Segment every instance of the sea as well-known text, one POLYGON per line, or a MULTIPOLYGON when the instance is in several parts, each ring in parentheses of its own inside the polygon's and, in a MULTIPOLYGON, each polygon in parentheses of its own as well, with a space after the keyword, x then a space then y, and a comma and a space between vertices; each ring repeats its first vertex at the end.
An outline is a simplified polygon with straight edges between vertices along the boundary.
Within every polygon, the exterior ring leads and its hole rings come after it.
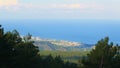
POLYGON ((20 34, 21 35, 27 35, 28 33, 32 34, 33 37, 38 37, 47 39, 64 40, 78 42, 89 44, 96 44, 98 40, 105 38, 103 37, 108 37, 110 38, 110 42, 114 42, 116 44, 120 44, 120 20, 77 20, 79 19, 74 20, 68 19, 63 20, 65 19, 60 20, 54 19, 50 20, 52 19, 22 19, 16 20, 16 19, 14 20, 0 20, 0 25, 1 23, 2 27, 4 27, 5 32, 10 31, 17 30, 20 34))

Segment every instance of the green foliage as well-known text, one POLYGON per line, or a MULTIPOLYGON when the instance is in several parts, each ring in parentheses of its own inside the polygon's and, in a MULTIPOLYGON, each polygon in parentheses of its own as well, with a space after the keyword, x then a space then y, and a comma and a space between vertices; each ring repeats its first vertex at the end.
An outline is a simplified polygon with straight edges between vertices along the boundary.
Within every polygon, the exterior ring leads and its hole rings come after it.
POLYGON ((31 68, 35 67, 34 62, 38 61, 37 60, 37 58, 38 48, 36 47, 31 43, 27 43, 29 42, 25 43, 21 43, 17 45, 16 44, 14 55, 15 55, 15 59, 14 62, 15 60, 14 66, 17 66, 17 68, 25 68, 27 67, 26 66, 30 68, 31 68), (23 66, 23 64, 24 64, 24 65, 23 66), (24 67, 24 66, 25 66, 25 67, 24 67))
POLYGON ((38 53, 39 51, 37 47, 33 45, 33 43, 29 41, 27 42, 22 41, 22 39, 17 31, 15 30, 11 32, 6 32, 5 34, 3 28, 0 27, 0 62, 3 62, 1 63, 0 64, 0 68, 32 68, 36 66, 37 65, 33 62, 37 62, 38 60, 37 61, 38 57, 38 53))
POLYGON ((53 58, 51 55, 47 55, 49 56, 44 57, 44 59, 42 59, 42 66, 41 64, 42 67, 40 68, 78 68, 77 64, 69 62, 64 62, 60 56, 57 56, 53 58))
POLYGON ((32 35, 28 33, 28 35, 24 36, 23 39, 24 42, 30 42, 30 40, 32 36, 32 35))
POLYGON ((112 66, 117 63, 113 62, 116 60, 117 48, 117 46, 113 46, 113 45, 112 41, 109 45, 109 38, 107 37, 99 41, 98 42, 95 46, 95 49, 94 49, 88 54, 86 59, 83 60, 84 67, 87 68, 114 68, 112 66))
POLYGON ((19 43, 21 38, 20 39, 19 35, 16 35, 16 32, 12 31, 14 32, 6 32, 5 34, 3 28, 0 27, 0 36, 1 34, 0 39, 0 61, 3 63, 0 64, 1 68, 3 67, 7 68, 11 66, 14 49, 14 46, 19 43))
POLYGON ((76 51, 41 51, 39 52, 41 56, 44 56, 51 55, 52 57, 61 56, 61 57, 65 62, 70 61, 68 62, 78 63, 78 60, 84 56, 85 56, 90 52, 88 51, 80 51, 82 52, 76 51))

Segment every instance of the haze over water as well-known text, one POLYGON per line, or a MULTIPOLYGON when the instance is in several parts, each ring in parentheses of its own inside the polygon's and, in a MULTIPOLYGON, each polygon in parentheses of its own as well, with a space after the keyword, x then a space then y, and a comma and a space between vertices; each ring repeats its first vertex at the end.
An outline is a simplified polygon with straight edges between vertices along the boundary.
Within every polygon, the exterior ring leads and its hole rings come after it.
POLYGON ((33 36, 38 37, 50 39, 63 40, 73 41, 80 42, 88 44, 94 44, 99 40, 104 37, 108 36, 110 37, 110 41, 113 41, 114 43, 118 43, 119 45, 120 41, 120 37, 119 39, 120 33, 120 21, 118 20, 51 20, 47 19, 49 20, 2 20, 1 19, 0 24, 2 24, 5 29, 5 31, 10 31, 15 29, 19 31, 21 35, 26 35, 28 33, 32 34, 33 36))

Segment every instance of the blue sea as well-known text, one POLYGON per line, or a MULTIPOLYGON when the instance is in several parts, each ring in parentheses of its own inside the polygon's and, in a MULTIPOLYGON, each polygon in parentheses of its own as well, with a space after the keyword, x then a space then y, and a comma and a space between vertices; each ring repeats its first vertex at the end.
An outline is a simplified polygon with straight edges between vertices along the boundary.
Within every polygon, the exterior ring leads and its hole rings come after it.
POLYGON ((31 36, 35 36, 48 39, 64 40, 80 42, 88 44, 93 44, 97 43, 98 40, 107 36, 111 39, 109 40, 112 41, 116 44, 116 43, 120 44, 120 20, 48 20, 50 19, 42 20, 32 20, 28 19, 30 20, 0 20, 0 24, 4 27, 5 31, 11 31, 15 29, 20 32, 21 35, 25 35, 29 33, 33 35, 31 36))

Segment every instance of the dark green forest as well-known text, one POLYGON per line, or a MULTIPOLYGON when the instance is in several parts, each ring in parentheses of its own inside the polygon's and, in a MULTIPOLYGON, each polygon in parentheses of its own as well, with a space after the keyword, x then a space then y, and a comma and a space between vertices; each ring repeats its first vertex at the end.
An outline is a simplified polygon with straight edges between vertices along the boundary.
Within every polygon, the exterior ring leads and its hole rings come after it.
POLYGON ((100 40, 96 43, 94 48, 89 52, 88 53, 87 55, 82 57, 82 59, 80 59, 79 58, 78 63, 75 63, 67 61, 66 62, 60 57, 62 56, 56 56, 54 57, 50 55, 44 56, 45 57, 41 56, 41 54, 39 48, 33 44, 35 42, 30 40, 32 36, 32 35, 29 34, 23 37, 20 36, 19 32, 16 31, 18 30, 9 31, 5 32, 3 27, 0 24, 0 68, 120 68, 120 47, 117 43, 116 46, 113 42, 109 42, 109 37, 106 37, 100 40))

